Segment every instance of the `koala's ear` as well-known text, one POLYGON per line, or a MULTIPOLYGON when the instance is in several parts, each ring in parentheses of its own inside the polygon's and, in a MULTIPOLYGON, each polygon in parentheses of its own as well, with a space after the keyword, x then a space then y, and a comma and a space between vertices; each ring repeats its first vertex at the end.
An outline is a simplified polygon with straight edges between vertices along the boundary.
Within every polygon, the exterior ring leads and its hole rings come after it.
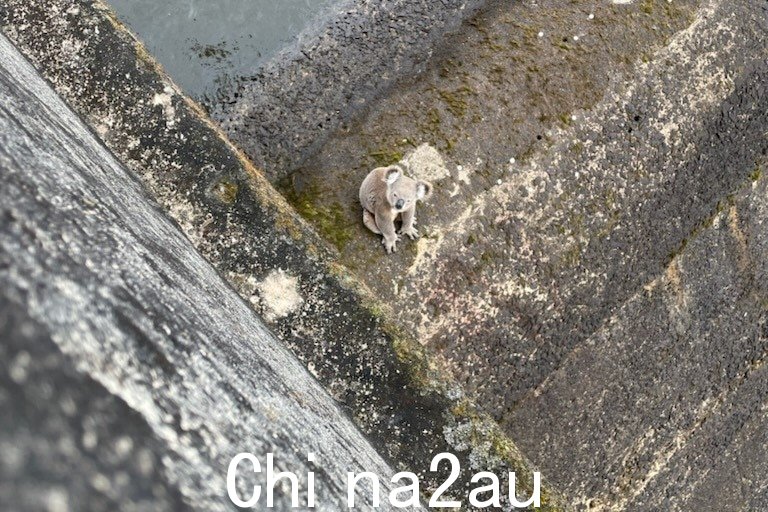
POLYGON ((388 168, 386 173, 384 181, 389 185, 393 184, 401 177, 403 173, 401 168, 397 166, 392 166, 388 168))
POLYGON ((417 181, 417 199, 424 200, 428 199, 431 195, 433 190, 433 186, 429 182, 423 181, 417 181))

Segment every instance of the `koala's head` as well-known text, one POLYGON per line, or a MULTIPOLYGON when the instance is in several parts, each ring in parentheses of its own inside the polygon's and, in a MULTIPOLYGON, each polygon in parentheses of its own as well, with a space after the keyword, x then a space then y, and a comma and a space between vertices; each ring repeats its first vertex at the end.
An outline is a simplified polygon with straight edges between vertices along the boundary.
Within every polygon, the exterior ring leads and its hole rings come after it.
POLYGON ((387 200, 392 207, 399 212, 405 211, 413 207, 418 200, 425 200, 431 195, 432 189, 432 185, 428 182, 420 180, 418 181, 408 177, 404 176, 402 168, 398 166, 392 166, 387 169, 384 180, 387 186, 387 200))

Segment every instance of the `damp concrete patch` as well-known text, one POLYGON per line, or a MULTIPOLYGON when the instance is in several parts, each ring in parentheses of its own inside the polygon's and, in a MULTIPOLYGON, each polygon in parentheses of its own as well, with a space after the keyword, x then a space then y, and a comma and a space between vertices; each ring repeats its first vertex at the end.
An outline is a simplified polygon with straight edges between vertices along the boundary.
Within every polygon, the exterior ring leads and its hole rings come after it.
POLYGON ((484 4, 486 0, 442 0, 438 2, 425 2, 421 0, 354 0, 344 4, 306 39, 301 41, 286 54, 272 61, 234 85, 211 109, 211 115, 256 164, 263 168, 273 184, 283 178, 310 156, 333 131, 349 122, 359 111, 403 76, 415 76, 428 64, 441 40, 484 4))
POLYGON ((250 76, 260 67, 299 40, 301 36, 322 23, 324 18, 331 16, 333 8, 343 4, 345 0, 283 0, 276 2, 269 0, 244 1, 236 0, 172 0, 161 2, 150 0, 109 0, 109 4, 120 19, 143 41, 150 53, 154 55, 186 93, 205 104, 212 105, 240 81, 250 76))

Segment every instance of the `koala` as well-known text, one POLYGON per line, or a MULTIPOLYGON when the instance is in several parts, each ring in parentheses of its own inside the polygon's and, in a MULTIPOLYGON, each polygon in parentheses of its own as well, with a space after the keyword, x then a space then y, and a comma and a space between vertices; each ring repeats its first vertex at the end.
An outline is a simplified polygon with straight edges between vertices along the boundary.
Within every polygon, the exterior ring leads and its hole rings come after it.
POLYGON ((396 244, 400 239, 395 230, 395 222, 398 216, 402 216, 402 224, 399 233, 404 234, 415 240, 418 236, 416 228, 415 210, 417 201, 427 199, 431 194, 433 188, 431 184, 425 181, 418 181, 405 176, 401 167, 397 165, 377 168, 369 173, 362 183, 359 192, 359 199, 363 209, 363 224, 374 233, 383 235, 382 243, 389 254, 396 251, 396 244))

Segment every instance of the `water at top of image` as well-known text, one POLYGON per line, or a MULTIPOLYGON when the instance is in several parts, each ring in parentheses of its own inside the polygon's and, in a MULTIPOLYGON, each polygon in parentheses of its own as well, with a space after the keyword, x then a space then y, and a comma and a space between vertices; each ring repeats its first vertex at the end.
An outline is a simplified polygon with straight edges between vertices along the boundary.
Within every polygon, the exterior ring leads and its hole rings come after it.
POLYGON ((117 15, 142 41, 175 81, 192 97, 204 103, 216 101, 219 88, 255 73, 261 65, 283 48, 294 42, 299 34, 330 10, 330 6, 343 4, 345 0, 167 0, 160 2, 156 0, 107 0, 117 15))

